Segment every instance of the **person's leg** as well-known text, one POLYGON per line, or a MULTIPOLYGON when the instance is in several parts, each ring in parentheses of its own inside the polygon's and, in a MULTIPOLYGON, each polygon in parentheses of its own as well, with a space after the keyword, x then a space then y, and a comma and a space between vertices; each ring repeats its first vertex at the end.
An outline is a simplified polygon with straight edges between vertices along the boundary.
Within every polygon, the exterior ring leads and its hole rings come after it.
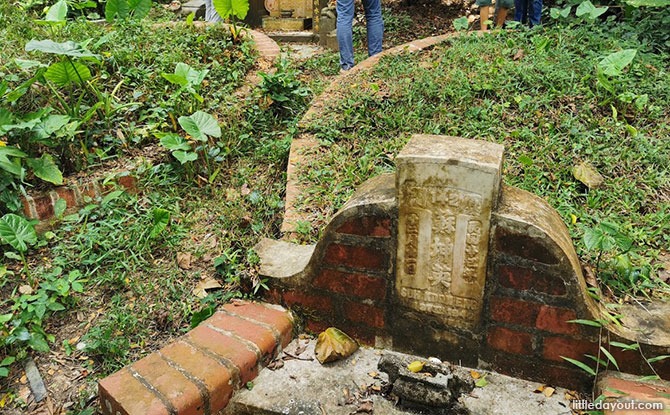
POLYGON ((354 66, 354 58, 352 32, 352 26, 354 15, 354 0, 337 0, 336 4, 337 18, 337 26, 336 31, 340 56, 340 61, 341 69, 348 70, 354 66))
POLYGON ((530 9, 528 12, 528 18, 530 27, 541 24, 541 19, 542 7, 543 5, 542 0, 528 0, 530 4, 530 9))
POLYGON ((479 7, 480 11, 480 31, 486 31, 488 27, 486 22, 489 20, 490 8, 492 4, 492 0, 475 0, 475 4, 479 7))
POLYGON ((488 29, 487 22, 489 19, 489 12, 490 6, 480 6, 480 31, 485 31, 488 29))
POLYGON ((384 27, 381 9, 381 0, 363 0, 366 20, 368 51, 370 57, 381 52, 382 48, 384 27))
POLYGON ((524 23, 526 22, 527 10, 527 2, 530 0, 515 0, 514 3, 515 4, 514 9, 515 9, 514 16, 514 20, 518 22, 524 23))
POLYGON ((496 17, 496 26, 502 28, 504 24, 507 19, 508 9, 502 6, 498 8, 498 9, 496 17))

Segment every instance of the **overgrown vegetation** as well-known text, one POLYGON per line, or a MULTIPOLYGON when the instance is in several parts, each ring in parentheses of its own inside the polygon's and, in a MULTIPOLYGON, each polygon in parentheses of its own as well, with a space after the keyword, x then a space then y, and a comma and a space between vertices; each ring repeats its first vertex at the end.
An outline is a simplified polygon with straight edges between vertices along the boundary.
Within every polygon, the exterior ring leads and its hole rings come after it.
MULTIPOLYGON (((148 18, 125 12, 123 3, 106 26, 69 18, 73 8, 50 12, 60 1, 45 13, 54 23, 34 25, 42 16, 0 3, 0 15, 17 24, 2 27, 0 73, 0 239, 5 260, 0 270, 0 352, 0 408, 26 405, 3 379, 19 373, 17 363, 37 351, 59 354, 73 370, 104 375, 159 347, 205 317, 219 304, 232 298, 254 295, 266 285, 256 274, 258 259, 251 249, 260 236, 277 236, 283 205, 284 168, 295 124, 312 94, 287 60, 264 74, 259 85, 241 88, 257 57, 241 28, 236 32, 221 24, 198 28, 188 22, 169 23, 153 8, 148 18), (139 179, 138 194, 119 188, 98 199, 84 197, 86 204, 77 211, 66 211, 62 199, 56 206, 56 228, 36 234, 34 224, 18 216, 20 193, 48 188, 46 182, 60 185, 68 174, 90 168, 125 168, 126 159, 141 154, 132 173, 139 179)), ((89 389, 73 387, 72 411, 86 413, 95 378, 90 376, 89 389)))
MULTIPOLYGON (((286 161, 291 140, 300 131, 296 124, 313 94, 321 91, 338 70, 336 53, 326 53, 301 64, 302 74, 286 59, 260 74, 259 85, 241 88, 257 57, 240 26, 196 28, 188 21, 175 25, 156 6, 145 13, 146 1, 27 0, 18 7, 0 2, 0 20, 12 23, 0 27, 0 248, 5 259, 0 271, 0 407, 26 405, 7 380, 19 373, 17 362, 34 353, 49 351, 80 373, 104 375, 149 352, 208 317, 220 302, 256 294, 265 285, 256 273, 258 259, 251 248, 261 236, 278 236, 282 212, 286 161), (117 188, 73 213, 56 204, 57 228, 37 234, 32 223, 20 217, 19 194, 67 181, 70 173, 124 161, 138 153, 148 156, 133 173, 139 179, 138 194, 117 188), (84 19, 106 18, 107 24, 92 24, 84 19)), ((417 55, 406 54, 385 58, 377 68, 342 86, 347 91, 307 127, 323 142, 301 177, 312 186, 302 205, 313 214, 313 222, 301 224, 300 232, 314 239, 318 229, 364 179, 394 168, 393 158, 412 133, 434 133, 486 139, 504 143, 507 149, 507 182, 547 198, 562 214, 585 261, 591 263, 603 285, 620 297, 658 294, 666 286, 655 278, 659 257, 670 243, 670 194, 667 54, 666 11, 630 9, 623 22, 605 21, 593 9, 575 21, 576 5, 557 7, 558 26, 533 31, 499 32, 483 37, 464 36, 417 55), (584 160, 606 177, 603 187, 590 189, 573 177, 572 167, 584 160)), ((91 413, 90 384, 68 396, 73 413, 91 413)), ((244 18, 244 0, 214 0, 225 17, 244 18)), ((388 32, 407 30, 413 24, 409 16, 385 14, 388 32)))

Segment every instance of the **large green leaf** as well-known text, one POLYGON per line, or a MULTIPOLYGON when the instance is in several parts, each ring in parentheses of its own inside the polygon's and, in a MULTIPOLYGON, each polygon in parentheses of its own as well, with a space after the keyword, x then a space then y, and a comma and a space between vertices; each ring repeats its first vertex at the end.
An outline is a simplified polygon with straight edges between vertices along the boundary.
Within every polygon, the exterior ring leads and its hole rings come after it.
POLYGON ((100 59, 100 55, 94 54, 86 49, 81 45, 72 41, 68 41, 60 43, 55 42, 49 39, 39 41, 35 40, 31 40, 26 44, 25 49, 27 52, 34 51, 38 51, 46 53, 82 58, 91 58, 100 59))
POLYGON ((52 157, 48 154, 43 154, 39 159, 35 158, 26 160, 27 165, 33 170, 33 172, 38 178, 56 185, 63 185, 63 177, 61 172, 55 163, 52 157))
POLYGON ((598 66, 602 71, 605 74, 609 76, 618 76, 622 74, 624 69, 631 63, 636 55, 637 51, 636 49, 626 49, 621 51, 613 53, 607 56, 599 62, 598 66))
POLYGON ((184 130, 195 139, 202 141, 207 141, 207 136, 217 137, 215 138, 221 137, 221 129, 216 120, 212 115, 201 111, 198 111, 190 116, 185 116, 179 117, 178 121, 184 130))
POLYGON ((46 79, 60 86, 65 86, 73 83, 80 84, 92 78, 90 70, 84 65, 78 62, 72 61, 61 61, 53 64, 48 68, 44 75, 46 79))
POLYGON ((18 149, 14 147, 10 146, 0 146, 0 169, 4 170, 9 173, 19 177, 23 177, 24 170, 21 165, 20 161, 16 159, 13 160, 8 157, 19 158, 24 158, 28 156, 18 149))
POLYGON ((249 0, 213 0, 213 5, 218 14, 224 19, 228 19, 232 16, 242 21, 246 16, 249 10, 249 0))
POLYGON ((33 226, 24 218, 15 214, 9 213, 0 218, 0 239, 7 244, 16 250, 23 253, 27 251, 29 245, 34 245, 37 241, 37 235, 33 226))
POLYGON ((105 8, 105 18, 108 22, 112 22, 116 18, 124 19, 128 17, 129 13, 129 5, 127 0, 107 0, 105 8))
POLYGON ((150 232, 150 238, 154 238, 164 231, 167 227, 170 221, 170 212, 164 209, 160 208, 156 208, 152 210, 153 221, 153 225, 150 232))
POLYGON ((36 140, 42 140, 47 138, 66 125, 70 121, 70 117, 66 115, 55 114, 51 114, 44 119, 32 129, 33 134, 34 132, 36 140))
POLYGON ((576 16, 579 17, 585 16, 588 20, 594 20, 608 10, 608 7, 596 7, 588 0, 586 0, 579 5, 576 10, 576 16))
POLYGON ((187 64, 181 62, 176 64, 175 70, 175 74, 180 76, 186 79, 190 85, 197 85, 201 84, 209 70, 197 70, 193 68, 187 64))
POLYGON ((68 9, 67 4, 65 0, 59 0, 58 2, 52 5, 49 9, 45 18, 46 22, 63 22, 66 20, 68 9))
POLYGON ((191 146, 185 139, 178 135, 173 133, 168 133, 161 136, 160 140, 160 144, 164 147, 171 151, 175 151, 180 150, 187 151, 191 150, 191 146))
POLYGON ((133 18, 140 20, 148 15, 152 6, 152 0, 128 0, 128 5, 131 12, 132 12, 133 18))
POLYGON ((182 165, 187 163, 193 161, 197 160, 198 157, 196 153, 178 150, 173 152, 172 153, 172 154, 182 165))

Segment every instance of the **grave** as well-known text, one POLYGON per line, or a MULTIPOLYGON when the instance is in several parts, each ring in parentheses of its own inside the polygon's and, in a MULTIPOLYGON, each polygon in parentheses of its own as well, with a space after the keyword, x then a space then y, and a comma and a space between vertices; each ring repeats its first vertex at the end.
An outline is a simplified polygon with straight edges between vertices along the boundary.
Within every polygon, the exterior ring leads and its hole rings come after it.
POLYGON ((491 370, 525 379, 585 390, 592 386, 591 376, 564 358, 589 362, 584 354, 602 355, 601 346, 613 355, 622 371, 639 374, 657 373, 663 378, 670 378, 670 358, 647 364, 643 356, 662 356, 670 353, 670 305, 661 303, 621 306, 615 311, 626 317, 618 323, 607 317, 609 310, 588 295, 586 284, 568 231, 558 213, 542 199, 519 189, 502 185, 503 146, 482 141, 442 136, 414 135, 396 159, 397 173, 379 176, 364 183, 325 228, 316 246, 302 247, 265 239, 256 246, 261 258, 261 274, 270 277, 268 299, 289 307, 302 316, 306 328, 317 333, 330 326, 338 327, 365 344, 423 356, 434 356, 452 362, 491 370), (640 343, 641 352, 624 351, 607 342, 640 343), (602 320, 612 322, 602 329, 570 322, 576 320, 602 320))

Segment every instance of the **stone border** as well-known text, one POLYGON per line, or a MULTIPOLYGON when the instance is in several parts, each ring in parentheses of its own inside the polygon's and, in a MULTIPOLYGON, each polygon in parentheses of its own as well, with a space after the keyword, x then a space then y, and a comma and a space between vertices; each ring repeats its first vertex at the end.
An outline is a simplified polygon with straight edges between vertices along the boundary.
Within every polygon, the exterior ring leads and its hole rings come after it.
MULTIPOLYGON (((297 201, 304 188, 299 182, 297 173, 301 163, 304 159, 304 152, 319 145, 318 141, 311 134, 303 133, 292 141, 288 160, 284 218, 281 227, 281 231, 287 239, 295 231, 296 223, 306 220, 295 208, 297 201)), ((383 56, 396 54, 407 51, 412 52, 420 51, 436 45, 461 34, 455 33, 450 33, 442 35, 426 38, 394 47, 383 51, 379 54, 368 58, 355 66, 350 70, 340 75, 326 88, 322 94, 313 101, 309 109, 297 125, 302 128, 312 119, 319 116, 325 106, 329 93, 337 89, 344 79, 348 79, 362 71, 368 70, 376 65, 383 56)))
POLYGON ((99 381, 100 413, 106 415, 215 415, 225 408, 235 392, 244 387, 256 377, 261 369, 272 361, 293 338, 293 318, 290 312, 279 306, 239 300, 224 306, 211 317, 185 335, 161 349, 99 381))

